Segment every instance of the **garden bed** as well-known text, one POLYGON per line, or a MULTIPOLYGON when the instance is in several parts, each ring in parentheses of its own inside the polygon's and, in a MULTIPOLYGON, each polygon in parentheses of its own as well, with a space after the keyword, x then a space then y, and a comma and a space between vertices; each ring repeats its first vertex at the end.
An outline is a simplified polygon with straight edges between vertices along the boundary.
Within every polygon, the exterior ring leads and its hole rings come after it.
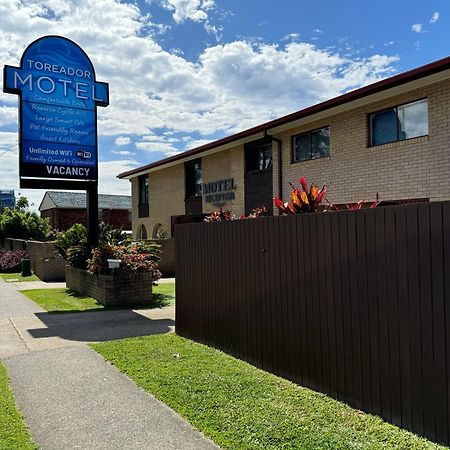
POLYGON ((150 305, 152 301, 152 287, 154 276, 152 273, 145 272, 137 273, 123 273, 112 275, 100 275, 92 274, 85 270, 79 269, 72 266, 66 266, 66 284, 67 288, 84 295, 92 297, 105 306, 127 306, 150 305))

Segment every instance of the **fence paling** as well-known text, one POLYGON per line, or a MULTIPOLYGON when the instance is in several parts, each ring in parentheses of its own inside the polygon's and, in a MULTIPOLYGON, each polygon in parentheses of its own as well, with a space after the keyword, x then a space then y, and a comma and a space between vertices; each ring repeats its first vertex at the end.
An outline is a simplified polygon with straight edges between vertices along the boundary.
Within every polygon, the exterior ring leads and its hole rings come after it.
POLYGON ((353 406, 381 416, 387 420, 444 443, 449 444, 450 403, 448 347, 450 343, 450 201, 347 212, 269 218, 223 223, 189 224, 177 228, 177 333, 219 347, 260 367, 347 402, 353 406))

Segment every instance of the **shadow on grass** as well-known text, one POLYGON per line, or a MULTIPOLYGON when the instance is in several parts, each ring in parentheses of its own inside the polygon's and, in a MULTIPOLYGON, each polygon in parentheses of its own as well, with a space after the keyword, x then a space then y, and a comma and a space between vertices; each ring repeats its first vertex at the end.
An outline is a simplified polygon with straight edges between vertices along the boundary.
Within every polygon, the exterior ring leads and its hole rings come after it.
MULTIPOLYGON (((141 305, 125 306, 116 306, 104 305, 94 299, 95 303, 99 307, 95 308, 72 310, 58 310, 48 311, 47 314, 69 314, 91 312, 96 312, 120 310, 132 310, 155 309, 163 308, 169 306, 175 301, 173 295, 154 293, 152 297, 151 303, 146 303, 141 305)), ((76 291, 70 289, 66 289, 66 292, 69 297, 80 299, 80 300, 93 298, 92 297, 86 296, 76 291)))
POLYGON ((152 297, 152 304, 148 307, 151 308, 161 308, 169 306, 173 304, 174 302, 174 297, 171 295, 159 293, 154 293, 152 297))

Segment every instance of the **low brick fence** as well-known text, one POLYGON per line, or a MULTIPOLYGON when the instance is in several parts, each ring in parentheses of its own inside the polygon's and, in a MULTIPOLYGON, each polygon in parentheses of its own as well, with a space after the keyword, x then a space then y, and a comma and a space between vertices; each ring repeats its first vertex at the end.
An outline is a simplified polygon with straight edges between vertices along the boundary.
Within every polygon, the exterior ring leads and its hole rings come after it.
POLYGON ((13 251, 17 251, 26 250, 27 248, 27 240, 17 239, 8 238, 4 240, 4 246, 6 250, 13 251))
POLYGON ((94 298, 99 302, 105 305, 112 306, 126 306, 149 305, 152 301, 152 273, 138 273, 114 275, 94 275, 84 270, 70 266, 66 266, 66 284, 67 288, 94 298))
POLYGON ((5 248, 8 250, 27 250, 30 259, 31 269, 40 280, 45 281, 65 281, 65 267, 67 263, 59 254, 54 246, 51 242, 30 241, 24 240, 7 238, 5 241, 5 248))

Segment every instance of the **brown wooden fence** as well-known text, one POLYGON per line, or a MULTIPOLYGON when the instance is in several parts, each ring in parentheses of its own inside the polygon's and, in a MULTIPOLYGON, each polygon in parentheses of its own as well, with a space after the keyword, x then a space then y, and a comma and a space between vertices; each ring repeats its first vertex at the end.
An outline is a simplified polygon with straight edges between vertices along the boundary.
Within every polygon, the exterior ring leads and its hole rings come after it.
POLYGON ((381 416, 391 422, 443 443, 449 443, 450 347, 450 201, 364 210, 212 223, 182 225, 177 228, 176 328, 178 334, 218 347, 264 369, 344 401, 355 407, 381 416))

